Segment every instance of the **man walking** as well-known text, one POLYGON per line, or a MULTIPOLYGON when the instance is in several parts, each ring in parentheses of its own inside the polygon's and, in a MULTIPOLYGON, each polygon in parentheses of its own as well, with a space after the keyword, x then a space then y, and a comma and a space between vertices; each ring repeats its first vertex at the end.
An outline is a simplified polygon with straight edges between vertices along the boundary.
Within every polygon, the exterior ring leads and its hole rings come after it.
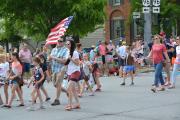
POLYGON ((54 101, 51 105, 53 106, 58 105, 60 105, 60 101, 59 101, 61 90, 61 85, 63 81, 64 76, 66 69, 65 65, 63 64, 67 61, 69 54, 69 50, 64 46, 64 42, 61 38, 61 40, 58 40, 56 47, 52 49, 51 53, 49 57, 49 61, 51 62, 52 75, 52 79, 53 83, 56 88, 56 97, 54 101))

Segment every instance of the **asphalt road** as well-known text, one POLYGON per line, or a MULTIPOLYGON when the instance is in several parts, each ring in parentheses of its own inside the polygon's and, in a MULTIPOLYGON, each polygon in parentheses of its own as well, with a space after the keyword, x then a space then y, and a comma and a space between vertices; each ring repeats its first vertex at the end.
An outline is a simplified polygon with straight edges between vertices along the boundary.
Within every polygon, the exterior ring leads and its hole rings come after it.
MULTIPOLYGON (((67 99, 66 95, 62 92, 61 101, 61 105, 53 107, 50 104, 53 100, 55 94, 55 90, 51 84, 46 84, 46 88, 48 89, 49 94, 51 97, 51 102, 45 103, 46 109, 33 111, 27 111, 26 109, 30 104, 29 99, 30 101, 30 95, 31 89, 27 89, 24 85, 24 94, 25 102, 26 106, 21 108, 15 107, 18 105, 18 101, 14 101, 13 106, 11 109, 4 108, 0 108, 0 120, 180 120, 180 76, 177 80, 177 84, 176 89, 171 90, 167 89, 162 92, 152 93, 150 90, 153 79, 153 73, 142 73, 135 77, 135 86, 129 86, 131 80, 127 79, 126 86, 120 86, 122 79, 113 76, 111 77, 102 77, 101 81, 103 85, 102 88, 102 92, 95 93, 95 96, 88 96, 87 91, 81 99, 80 97, 81 106, 81 110, 65 111, 64 107, 67 103, 67 99)), ((3 97, 2 88, 0 91, 3 97)))

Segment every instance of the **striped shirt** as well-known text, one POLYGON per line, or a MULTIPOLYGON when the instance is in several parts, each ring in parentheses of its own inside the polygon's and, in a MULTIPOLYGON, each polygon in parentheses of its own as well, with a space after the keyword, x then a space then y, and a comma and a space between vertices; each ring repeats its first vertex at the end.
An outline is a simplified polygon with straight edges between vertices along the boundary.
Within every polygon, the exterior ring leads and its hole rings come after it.
MULTIPOLYGON (((69 54, 69 50, 65 47, 56 47, 54 48, 53 48, 51 52, 51 56, 59 58, 68 59, 69 54)), ((51 68, 53 73, 57 73, 61 71, 61 70, 64 65, 65 64, 62 64, 55 60, 52 60, 51 63, 51 68)))

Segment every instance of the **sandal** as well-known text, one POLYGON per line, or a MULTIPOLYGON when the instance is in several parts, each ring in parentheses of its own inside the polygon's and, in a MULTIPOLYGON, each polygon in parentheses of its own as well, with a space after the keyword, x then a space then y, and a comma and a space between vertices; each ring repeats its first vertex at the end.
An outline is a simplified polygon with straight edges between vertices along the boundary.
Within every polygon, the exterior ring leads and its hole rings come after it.
POLYGON ((70 111, 72 110, 72 106, 71 105, 67 105, 65 108, 65 110, 70 111))
POLYGON ((158 88, 157 91, 165 91, 165 88, 158 88))
POLYGON ((4 105, 4 107, 8 108, 12 108, 11 107, 10 105, 4 105))
POLYGON ((81 108, 79 104, 77 105, 75 105, 71 108, 74 109, 80 109, 81 108))
POLYGON ((24 104, 20 104, 16 107, 21 107, 26 106, 24 104))
POLYGON ((171 84, 172 83, 168 83, 168 82, 163 85, 165 86, 170 86, 171 84))
POLYGON ((78 94, 78 96, 80 99, 83 95, 82 94, 78 94))
POLYGON ((101 90, 102 89, 98 88, 94 91, 97 92, 101 92, 101 90))

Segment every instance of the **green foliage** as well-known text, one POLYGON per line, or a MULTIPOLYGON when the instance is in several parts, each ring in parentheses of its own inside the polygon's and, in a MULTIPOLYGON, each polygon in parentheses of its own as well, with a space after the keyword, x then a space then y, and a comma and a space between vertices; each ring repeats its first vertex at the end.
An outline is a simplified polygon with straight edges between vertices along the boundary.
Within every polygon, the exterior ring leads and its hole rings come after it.
MULTIPOLYGON (((162 24, 163 26, 164 31, 169 34, 171 34, 171 30, 172 26, 175 26, 177 22, 177 20, 180 20, 180 5, 175 2, 177 1, 173 0, 161 0, 161 5, 159 23, 160 23, 159 26, 162 24)), ((132 8, 131 9, 131 20, 132 18, 132 12, 137 11, 141 12, 142 10, 142 0, 132 0, 131 3, 132 8)), ((160 27, 155 26, 153 26, 153 30, 152 32, 154 33, 158 31, 160 27)))
MULTIPOLYGON (((26 36, 34 40, 45 40, 51 28, 55 26, 59 21, 69 16, 73 15, 74 17, 69 29, 68 30, 67 34, 82 36, 86 35, 89 31, 90 32, 94 31, 97 25, 105 23, 104 22, 105 16, 104 7, 106 4, 106 0, 0 0, 0 17, 12 25, 8 25, 8 27, 5 27, 4 31, 6 35, 0 35, 5 37, 10 36, 13 34, 15 34, 19 35, 23 37, 26 36)), ((4 28, 4 23, 3 26, 4 28)))

